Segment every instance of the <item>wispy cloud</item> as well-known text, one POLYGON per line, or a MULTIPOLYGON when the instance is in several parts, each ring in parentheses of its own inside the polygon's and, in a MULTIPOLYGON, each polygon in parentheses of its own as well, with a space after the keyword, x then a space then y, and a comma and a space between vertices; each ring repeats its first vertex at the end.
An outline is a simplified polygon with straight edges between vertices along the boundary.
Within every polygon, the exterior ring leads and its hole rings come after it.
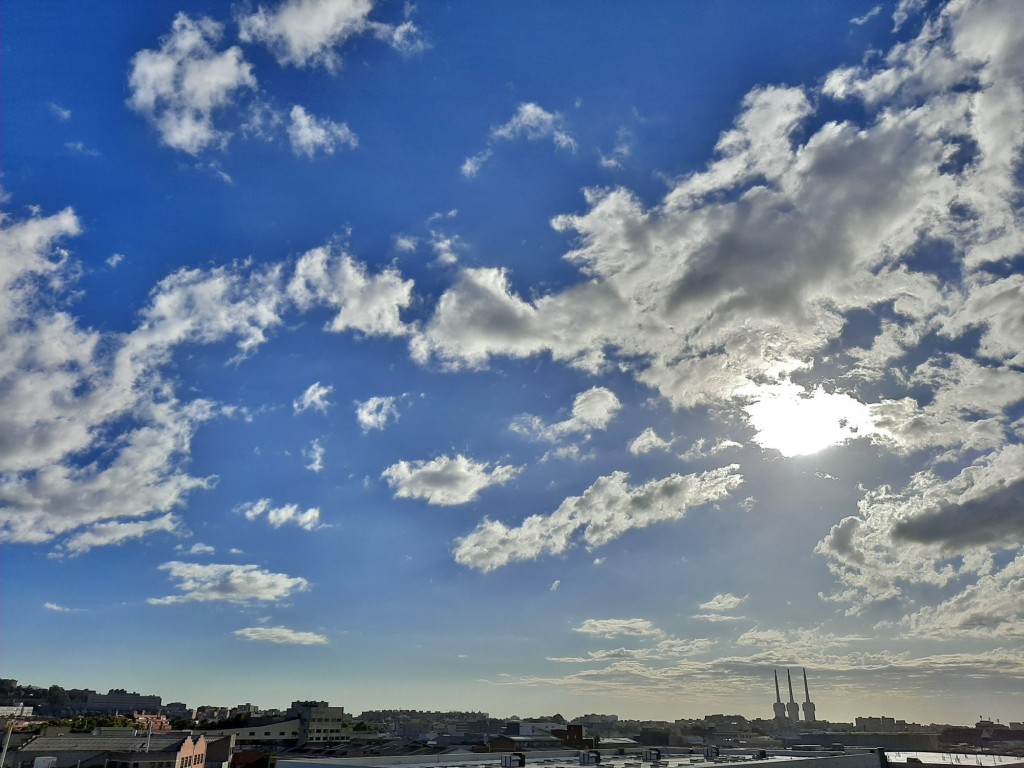
POLYGON ((328 638, 324 635, 318 633, 293 630, 283 626, 275 627, 251 627, 235 630, 233 634, 246 640, 279 644, 296 645, 328 645, 328 638))

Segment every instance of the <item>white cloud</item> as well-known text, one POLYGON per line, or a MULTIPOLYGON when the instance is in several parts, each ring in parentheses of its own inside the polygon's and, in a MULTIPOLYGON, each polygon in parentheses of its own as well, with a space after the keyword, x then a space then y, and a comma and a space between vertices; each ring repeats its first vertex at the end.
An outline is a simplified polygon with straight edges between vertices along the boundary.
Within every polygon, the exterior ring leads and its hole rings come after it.
POLYGON ((75 153, 91 157, 97 157, 101 154, 99 151, 86 145, 82 141, 65 142, 65 148, 75 153))
POLYGON ((631 132, 626 129, 620 129, 618 133, 618 140, 612 151, 608 155, 600 154, 600 166, 607 169, 619 170, 623 168, 625 161, 632 155, 632 142, 633 138, 631 132))
POLYGON ((509 465, 495 465, 492 470, 487 462, 478 462, 460 454, 454 457, 442 456, 430 461, 401 461, 388 467, 382 474, 394 491, 397 498, 417 498, 426 500, 430 504, 447 506, 467 503, 476 499, 480 492, 493 485, 502 485, 512 480, 521 472, 522 468, 509 465))
POLYGON ((264 498, 254 502, 247 502, 236 507, 235 511, 245 515, 247 520, 256 520, 265 516, 272 527, 279 528, 285 525, 294 525, 308 531, 316 529, 320 524, 320 510, 315 507, 302 511, 297 504, 287 504, 276 508, 270 499, 264 498))
POLYGON ((178 529, 180 521, 174 514, 166 514, 149 520, 113 521, 94 524, 87 529, 73 535, 64 542, 62 549, 72 555, 78 555, 97 547, 114 546, 158 532, 175 533, 178 529))
POLYGON ((660 636, 664 633, 648 620, 637 618, 630 619, 588 619, 579 626, 574 628, 576 632, 608 638, 613 638, 618 636, 635 637, 643 637, 660 636))
POLYGON ((900 623, 907 635, 945 640, 949 639, 971 637, 988 639, 995 638, 1024 638, 1024 604, 1021 600, 1021 590, 1024 585, 1024 554, 1018 554, 1016 558, 996 573, 983 576, 960 592, 935 606, 926 606, 903 618, 900 623))
POLYGON ((554 592, 558 590, 561 584, 561 580, 556 580, 549 586, 549 591, 554 592))
POLYGON ((689 449, 679 457, 685 461, 695 461, 717 455, 726 451, 743 447, 740 443, 729 439, 721 438, 712 443, 706 438, 700 438, 693 443, 689 449))
POLYGON ((861 26, 867 23, 872 18, 881 13, 882 9, 881 5, 877 5, 861 16, 852 18, 850 19, 850 23, 856 25, 861 26))
POLYGON ((319 633, 297 631, 281 626, 275 627, 250 627, 237 630, 232 634, 247 640, 293 645, 323 645, 328 643, 327 637, 319 633))
POLYGON ((491 128, 490 135, 491 140, 511 140, 522 138, 532 141, 551 139, 558 148, 575 150, 575 141, 565 129, 565 119, 558 113, 550 113, 534 103, 520 103, 515 114, 507 123, 491 128))
POLYGON ((287 293, 301 311, 316 306, 326 306, 338 309, 338 313, 325 329, 336 332, 354 330, 370 335, 404 335, 409 332, 400 319, 400 311, 411 304, 413 282, 402 278, 397 270, 390 268, 376 275, 369 274, 365 266, 346 254, 337 255, 325 246, 308 251, 296 263, 294 274, 287 287, 287 293))
POLYGON ((351 131, 346 123, 336 123, 324 118, 318 118, 307 113, 303 107, 294 104, 290 113, 290 121, 287 130, 293 151, 298 155, 304 155, 311 158, 319 151, 329 155, 334 153, 339 146, 347 146, 354 149, 358 146, 358 137, 351 131))
POLYGON ((43 606, 45 609, 53 612, 63 613, 80 612, 84 609, 77 609, 69 608, 53 602, 46 602, 43 606))
POLYGON ((525 139, 531 142, 550 139, 557 148, 576 152, 576 141, 567 129, 564 117, 559 113, 548 112, 536 104, 523 102, 519 105, 515 114, 507 123, 492 127, 489 133, 489 146, 483 150, 466 158, 459 171, 465 178, 475 178, 494 153, 494 144, 498 142, 525 139))
MULTIPOLYGON (((80 269, 63 244, 82 229, 75 212, 69 209, 50 216, 0 217, 0 248, 6 264, 0 272, 0 465, 0 540, 25 543, 57 542, 54 554, 73 554, 154 534, 176 532, 181 522, 172 512, 195 490, 210 487, 215 478, 192 477, 186 472, 193 436, 202 424, 233 411, 206 400, 181 401, 175 395, 174 377, 162 373, 180 346, 235 340, 239 360, 255 352, 288 311, 326 307, 338 313, 329 330, 359 330, 365 333, 405 333, 397 312, 410 301, 412 284, 390 270, 375 276, 351 257, 336 255, 325 247, 304 255, 292 266, 286 262, 255 269, 243 262, 209 269, 180 269, 160 281, 152 291, 135 329, 113 336, 82 327, 63 309, 80 269), (84 464, 79 459, 86 452, 106 459, 84 464)), ((327 402, 314 391, 308 402, 327 402)))
POLYGON ((580 496, 567 498, 551 515, 530 515, 517 527, 510 527, 499 521, 485 519, 470 534, 456 540, 455 558, 460 564, 487 572, 516 561, 531 560, 546 554, 560 555, 581 538, 589 549, 605 545, 632 529, 647 527, 655 523, 683 518, 689 509, 721 500, 742 483, 742 477, 733 465, 698 474, 674 475, 637 486, 628 486, 628 473, 618 472, 600 478, 580 496))
POLYGON ((51 114, 59 120, 65 122, 71 119, 72 113, 70 109, 67 109, 53 102, 48 102, 47 107, 51 114))
POLYGON ((325 455, 325 449, 319 438, 312 440, 307 447, 303 449, 303 456, 307 461, 305 468, 313 472, 319 473, 323 470, 324 466, 323 460, 325 455))
POLYGON ((656 434, 653 428, 648 427, 629 444, 629 451, 635 455, 642 455, 655 450, 667 450, 671 445, 670 441, 666 441, 656 434))
POLYGON ((747 596, 740 597, 729 593, 718 593, 710 600, 704 603, 700 604, 699 608, 703 610, 714 611, 719 612, 733 610, 743 603, 747 598, 747 596))
POLYGON ((124 254, 119 253, 115 253, 106 259, 106 264, 112 268, 117 267, 125 258, 124 254))
POLYGON ((162 40, 159 50, 141 50, 133 56, 129 81, 129 106, 149 120, 167 146, 195 155, 208 147, 225 145, 230 137, 229 132, 214 127, 214 115, 232 103, 237 91, 256 88, 251 66, 237 45, 217 53, 214 47, 223 36, 223 25, 205 17, 195 20, 180 12, 174 20, 171 33, 162 40))
POLYGON ((341 65, 340 57, 334 47, 342 44, 351 37, 364 33, 369 25, 368 16, 373 6, 372 0, 287 0, 271 11, 259 5, 256 13, 239 18, 240 38, 246 42, 264 42, 282 65, 321 66, 335 72, 341 65))
POLYGON ((332 404, 329 398, 334 389, 333 385, 323 385, 318 381, 312 384, 305 390, 301 396, 293 401, 293 410, 296 414, 304 412, 311 409, 324 413, 328 411, 332 404))
POLYGON ((194 543, 188 550, 188 554, 193 555, 199 555, 214 554, 216 550, 214 547, 200 543, 194 543))
POLYGON ((922 584, 944 587, 959 580, 987 575, 999 578, 999 572, 993 573, 994 563, 991 548, 1018 548, 1024 536, 1024 516, 1020 513, 1024 486, 1019 479, 1024 475, 1024 446, 1011 445, 980 457, 949 480, 930 470, 915 474, 901 492, 885 485, 865 492, 859 504, 859 515, 843 518, 817 546, 816 551, 829 559, 829 567, 847 589, 829 598, 851 604, 851 612, 859 612, 867 603, 901 597, 907 585, 922 584))
POLYGON ((281 65, 308 66, 320 66, 333 73, 341 69, 342 59, 337 49, 353 37, 368 34, 387 43, 400 52, 413 53, 424 49, 426 44, 416 26, 408 19, 397 26, 369 20, 369 15, 373 9, 373 0, 285 0, 271 11, 260 5, 256 12, 239 18, 240 37, 245 42, 261 42, 267 45, 281 65))
POLYGON ((389 422, 397 421, 399 417, 397 406, 397 398, 393 396, 373 396, 365 401, 356 403, 356 414, 357 420, 364 434, 372 430, 383 430, 389 422))
POLYGON ((484 165, 493 156, 493 150, 488 149, 471 156, 467 157, 460 168, 462 175, 467 178, 472 178, 476 177, 484 165))
POLYGON ((509 428, 520 434, 548 441, 555 442, 570 435, 605 429, 621 408, 621 403, 613 392, 605 387, 596 386, 575 396, 571 417, 563 421, 547 425, 536 416, 522 415, 513 420, 509 428))
POLYGON ((181 593, 161 598, 149 598, 148 603, 155 605, 168 605, 189 602, 201 602, 222 601, 235 603, 264 602, 279 602, 288 598, 294 593, 307 590, 310 586, 307 580, 265 570, 256 565, 200 564, 172 561, 161 565, 160 570, 168 571, 170 577, 175 580, 181 593))

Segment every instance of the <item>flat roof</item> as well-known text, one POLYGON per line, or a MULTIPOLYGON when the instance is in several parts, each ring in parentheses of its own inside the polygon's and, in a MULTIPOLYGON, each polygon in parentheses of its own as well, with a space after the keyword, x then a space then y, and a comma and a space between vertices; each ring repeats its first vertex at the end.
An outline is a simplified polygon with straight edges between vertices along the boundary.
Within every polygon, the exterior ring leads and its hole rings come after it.
POLYGON ((967 768, 971 766, 1007 766, 1024 764, 1024 757, 984 753, 954 753, 930 751, 894 751, 886 750, 885 754, 889 761, 895 763, 920 762, 924 764, 956 766, 963 766, 967 768))

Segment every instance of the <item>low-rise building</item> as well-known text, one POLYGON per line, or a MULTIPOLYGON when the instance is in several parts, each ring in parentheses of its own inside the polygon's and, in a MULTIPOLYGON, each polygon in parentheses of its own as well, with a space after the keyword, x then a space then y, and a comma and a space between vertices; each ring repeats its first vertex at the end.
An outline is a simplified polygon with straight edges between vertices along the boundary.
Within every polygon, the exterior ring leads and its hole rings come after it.
MULTIPOLYGON (((8 755, 4 768, 31 768, 35 765, 46 765, 50 768, 91 768, 95 766, 105 768, 204 768, 207 764, 208 740, 203 736, 184 732, 156 733, 134 730, 130 733, 101 733, 85 734, 67 733, 55 736, 40 735, 26 742, 16 751, 8 755)), ((214 766, 223 765, 224 761, 213 761, 214 766)))

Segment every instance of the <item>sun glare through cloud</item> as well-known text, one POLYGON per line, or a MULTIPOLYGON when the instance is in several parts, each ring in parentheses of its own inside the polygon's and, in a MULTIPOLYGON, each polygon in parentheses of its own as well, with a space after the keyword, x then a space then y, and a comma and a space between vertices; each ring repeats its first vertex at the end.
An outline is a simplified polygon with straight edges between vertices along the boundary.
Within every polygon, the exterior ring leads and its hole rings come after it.
POLYGON ((751 425, 755 431, 754 440, 764 448, 776 450, 788 457, 807 455, 858 438, 866 438, 881 432, 873 423, 869 407, 850 395, 826 391, 820 388, 808 391, 796 384, 788 383, 758 387, 752 402, 744 407, 751 425))

